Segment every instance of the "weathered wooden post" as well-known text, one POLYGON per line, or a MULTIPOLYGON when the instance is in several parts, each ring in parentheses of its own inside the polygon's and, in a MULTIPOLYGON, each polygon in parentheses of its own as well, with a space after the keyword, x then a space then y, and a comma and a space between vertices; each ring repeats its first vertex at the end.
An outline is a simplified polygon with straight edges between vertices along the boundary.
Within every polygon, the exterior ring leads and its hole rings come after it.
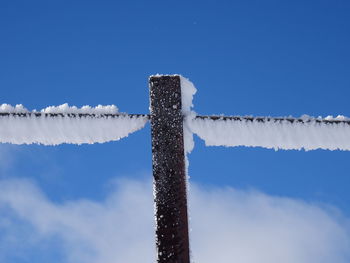
POLYGON ((154 194, 156 221, 156 235, 157 257, 158 263, 190 263, 188 228, 187 201, 186 181, 184 147, 183 128, 183 115, 181 109, 181 85, 179 76, 152 76, 150 79, 150 114, 152 141, 152 154, 154 185, 154 194))

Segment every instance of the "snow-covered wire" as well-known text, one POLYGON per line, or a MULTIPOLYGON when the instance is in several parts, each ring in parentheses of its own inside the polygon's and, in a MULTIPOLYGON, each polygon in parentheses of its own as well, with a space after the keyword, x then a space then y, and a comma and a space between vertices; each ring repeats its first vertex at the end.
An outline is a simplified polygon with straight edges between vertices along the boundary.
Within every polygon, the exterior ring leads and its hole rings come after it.
POLYGON ((290 150, 291 149, 299 149, 312 150, 316 149, 341 150, 350 150, 350 120, 344 116, 320 118, 316 118, 305 116, 300 118, 282 117, 278 118, 266 117, 216 116, 198 116, 187 120, 187 124, 190 128, 192 132, 196 134, 205 141, 206 145, 211 146, 242 146, 259 147, 290 150))
POLYGON ((65 143, 70 144, 85 144, 102 143, 110 141, 115 141, 127 136, 131 133, 143 128, 148 120, 148 115, 143 115, 118 113, 117 109, 114 105, 104 106, 98 106, 94 108, 87 106, 81 108, 71 107, 67 105, 63 105, 56 107, 49 107, 43 110, 30 112, 20 105, 14 107, 4 104, 0 106, 0 143, 25 144, 31 144, 56 145, 65 143))

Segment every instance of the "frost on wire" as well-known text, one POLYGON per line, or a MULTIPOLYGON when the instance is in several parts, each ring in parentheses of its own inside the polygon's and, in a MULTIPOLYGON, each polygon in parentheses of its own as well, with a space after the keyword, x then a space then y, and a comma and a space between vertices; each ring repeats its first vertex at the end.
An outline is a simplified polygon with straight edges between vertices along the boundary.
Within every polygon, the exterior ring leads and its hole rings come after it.
POLYGON ((328 117, 324 119, 304 116, 302 119, 284 118, 246 118, 242 117, 230 118, 219 118, 214 120, 210 118, 193 118, 188 121, 188 125, 193 133, 197 134, 200 138, 204 140, 207 146, 237 146, 260 147, 275 149, 293 150, 291 149, 299 150, 303 149, 308 150, 322 149, 333 150, 350 150, 350 122, 342 116, 335 118, 328 117))
MULTIPOLYGON (((193 148, 194 144, 192 137, 192 133, 194 133, 204 140, 207 146, 221 146, 232 147, 237 146, 260 147, 273 149, 296 150, 313 150, 317 149, 336 150, 350 150, 350 119, 340 115, 334 119, 331 115, 325 118, 315 118, 305 115, 298 119, 294 118, 270 118, 238 117, 232 118, 228 117, 206 116, 196 116, 195 112, 191 111, 193 95, 197 92, 194 86, 188 79, 181 77, 183 111, 184 117, 184 133, 185 149, 186 153, 190 153, 193 148)), ((187 155, 186 162, 188 167, 187 155)))
POLYGON ((21 105, 13 106, 3 103, 0 107, 0 143, 25 144, 31 144, 56 145, 65 143, 70 144, 85 144, 102 143, 110 141, 115 141, 127 136, 131 133, 143 128, 148 119, 146 115, 130 115, 119 113, 117 107, 113 105, 92 107, 86 106, 79 108, 65 104, 56 107, 52 106, 40 111, 29 111, 21 105))
MULTIPOLYGON (((260 147, 275 149, 296 150, 304 149, 309 150, 319 149, 336 150, 350 150, 350 120, 343 116, 322 118, 314 118, 305 116, 300 119, 286 118, 262 118, 244 117, 228 118, 224 117, 212 119, 209 115, 202 118, 191 111, 193 97, 196 92, 194 85, 187 79, 181 76, 182 110, 184 117, 184 141, 186 154, 190 153, 194 146, 192 135, 194 133, 204 140, 207 146, 237 146, 260 147)), ((81 144, 86 143, 100 143, 118 140, 137 130, 143 128, 148 119, 148 115, 135 115, 119 114, 117 109, 114 105, 93 107, 87 106, 80 108, 70 107, 66 104, 55 107, 49 107, 40 111, 29 111, 21 105, 13 106, 4 103, 0 107, 0 143, 27 144, 35 143, 49 145, 55 145, 63 143, 81 144)), ((187 155, 186 162, 188 167, 187 155)))

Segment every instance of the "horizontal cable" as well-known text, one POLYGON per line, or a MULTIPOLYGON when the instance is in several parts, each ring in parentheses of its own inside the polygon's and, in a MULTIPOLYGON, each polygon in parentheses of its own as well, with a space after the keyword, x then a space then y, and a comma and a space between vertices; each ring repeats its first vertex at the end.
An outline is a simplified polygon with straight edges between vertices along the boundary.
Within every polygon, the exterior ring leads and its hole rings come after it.
POLYGON ((271 122, 277 123, 279 122, 300 123, 312 123, 310 122, 329 124, 346 124, 350 125, 350 120, 327 119, 315 118, 304 118, 282 117, 262 117, 240 116, 204 116, 199 115, 194 118, 199 119, 209 119, 214 121, 221 120, 239 121, 260 122, 260 123, 271 122))
POLYGON ((279 117, 275 118, 270 117, 212 116, 197 116, 194 118, 186 120, 186 124, 189 129, 205 141, 206 145, 211 146, 225 146, 229 147, 242 146, 259 147, 290 150, 291 149, 298 149, 312 150, 316 149, 341 150, 350 150, 350 121, 347 119, 327 119, 303 117, 304 118, 293 118, 289 117, 283 118, 279 117))
POLYGON ((25 144, 30 144, 34 143, 46 145, 56 145, 65 143, 74 144, 79 144, 88 143, 86 144, 101 143, 119 140, 138 130, 142 129, 148 120, 148 116, 139 114, 111 113, 67 113, 63 112, 59 113, 27 112, 0 112, 0 143, 25 144))
POLYGON ((59 117, 80 118, 88 117, 95 118, 113 118, 124 117, 137 118, 142 117, 140 118, 146 117, 148 120, 149 116, 150 115, 144 114, 128 114, 124 113, 108 114, 88 113, 52 113, 32 112, 13 113, 5 112, 0 112, 0 117, 4 117, 8 116, 15 117, 59 117))
MULTIPOLYGON (((309 123, 311 122, 329 124, 340 124, 342 123, 350 125, 350 120, 327 119, 317 118, 304 118, 282 117, 263 117, 241 116, 233 116, 211 115, 197 115, 194 119, 209 119, 214 121, 219 120, 243 121, 258 122, 262 123, 267 122, 283 122, 285 121, 291 123, 309 123)), ((109 114, 87 113, 52 113, 32 112, 14 113, 4 112, 0 112, 0 117, 8 116, 21 117, 60 117, 81 118, 86 117, 107 118, 128 117, 132 118, 136 118, 140 117, 150 119, 150 114, 129 114, 123 113, 109 114)))

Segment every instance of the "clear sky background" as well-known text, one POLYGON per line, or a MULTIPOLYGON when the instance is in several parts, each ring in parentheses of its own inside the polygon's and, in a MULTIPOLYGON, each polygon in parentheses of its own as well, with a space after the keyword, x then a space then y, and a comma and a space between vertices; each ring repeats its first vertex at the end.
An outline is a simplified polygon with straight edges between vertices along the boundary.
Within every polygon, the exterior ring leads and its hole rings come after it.
MULTIPOLYGON (((76 106, 106 104, 116 104, 123 113, 149 113, 148 77, 153 74, 181 74, 191 80, 198 90, 194 100, 194 110, 200 114, 248 115, 261 116, 299 116, 306 114, 313 116, 341 115, 350 116, 350 2, 344 0, 296 1, 17 1, 1 0, 0 8, 0 103, 22 104, 30 110, 66 103, 76 106)), ((0 251, 2 262, 151 262, 155 254, 153 244, 153 212, 151 186, 151 151, 150 130, 149 125, 121 141, 95 145, 62 145, 53 147, 0 145, 0 207, 2 215, 0 221, 0 251)), ((206 147, 199 138, 195 138, 195 148, 190 155, 191 194, 193 255, 197 262, 286 262, 347 262, 350 258, 350 193, 349 152, 333 151, 279 151, 257 148, 242 148, 206 147), (302 240, 307 240, 306 244, 296 244, 302 240), (256 258, 250 255, 255 251, 256 258)))

